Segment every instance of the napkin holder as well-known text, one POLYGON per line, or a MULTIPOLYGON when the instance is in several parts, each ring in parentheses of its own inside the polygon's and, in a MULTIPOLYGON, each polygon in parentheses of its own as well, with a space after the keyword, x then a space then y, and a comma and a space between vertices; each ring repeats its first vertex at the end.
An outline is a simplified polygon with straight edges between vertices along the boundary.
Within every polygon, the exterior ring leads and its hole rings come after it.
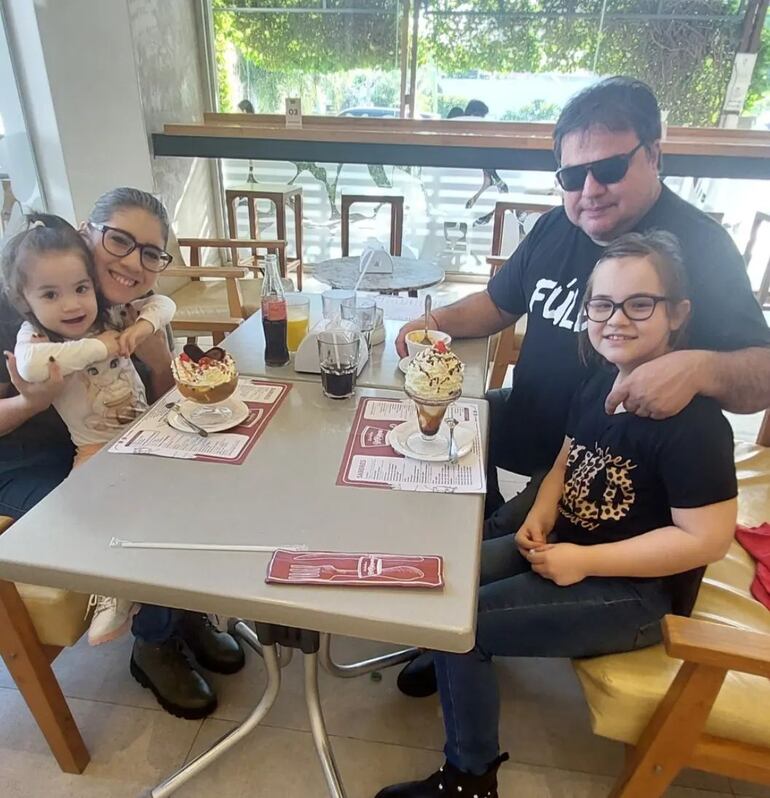
POLYGON ((381 243, 375 239, 368 239, 359 260, 359 269, 361 273, 374 274, 392 274, 394 270, 393 261, 391 256, 385 249, 381 243))
MULTIPOLYGON (((320 366, 317 337, 322 332, 328 331, 328 322, 322 320, 310 330, 301 343, 294 357, 294 371, 302 373, 311 373, 320 374, 320 366)), ((357 375, 361 373, 369 358, 368 348, 364 336, 358 332, 360 342, 357 375)))

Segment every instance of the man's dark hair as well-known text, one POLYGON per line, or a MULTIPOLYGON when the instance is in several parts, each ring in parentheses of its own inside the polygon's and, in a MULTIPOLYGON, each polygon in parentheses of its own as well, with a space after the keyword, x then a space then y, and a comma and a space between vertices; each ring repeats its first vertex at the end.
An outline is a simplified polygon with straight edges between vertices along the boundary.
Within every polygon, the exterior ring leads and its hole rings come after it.
POLYGON ((466 116, 485 117, 489 112, 489 107, 482 101, 476 99, 472 99, 468 103, 465 109, 464 115, 466 116))
POLYGON ((564 136, 576 131, 584 132, 595 126, 601 126, 612 132, 634 131, 649 153, 652 144, 661 138, 661 115, 657 100, 651 88, 643 82, 629 77, 618 76, 605 79, 583 90, 569 100, 560 115, 553 132, 554 150, 557 162, 561 164, 561 149, 564 136))
POLYGON ((253 105, 248 99, 244 99, 237 106, 240 111, 244 113, 254 114, 255 110, 253 105))
POLYGON ((450 109, 447 115, 447 119, 451 119, 464 116, 465 114, 464 110, 460 106, 455 106, 450 109))

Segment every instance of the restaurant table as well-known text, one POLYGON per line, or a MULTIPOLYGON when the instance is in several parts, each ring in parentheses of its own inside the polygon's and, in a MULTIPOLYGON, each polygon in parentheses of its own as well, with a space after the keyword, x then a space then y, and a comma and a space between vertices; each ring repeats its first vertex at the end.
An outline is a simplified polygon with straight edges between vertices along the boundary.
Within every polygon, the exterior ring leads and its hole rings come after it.
MULTIPOLYGON (((416 291, 441 283, 444 279, 444 270, 433 262, 398 256, 392 256, 393 272, 386 274, 365 274, 358 288, 363 291, 376 291, 384 293, 395 293, 406 291, 412 296, 416 296, 416 291)), ((313 267, 313 274, 320 281, 341 289, 352 289, 357 285, 360 274, 359 268, 360 256, 348 256, 318 262, 313 267)))
MULTIPOLYGON (((222 345, 234 358, 240 373, 246 376, 267 377, 275 379, 320 382, 320 374, 299 372, 294 371, 293 358, 285 367, 267 367, 264 360, 265 343, 261 315, 257 312, 240 325, 237 330, 227 336, 222 345)), ((404 375, 399 368, 400 359, 395 347, 395 340, 404 322, 385 319, 385 343, 373 346, 370 352, 370 359, 357 379, 357 386, 403 390, 404 375)), ((463 394, 467 397, 484 398, 488 365, 488 338, 454 340, 451 347, 465 365, 463 394)), ((322 301, 320 295, 310 293, 310 327, 322 318, 322 301)))
MULTIPOLYGON (((328 633, 457 652, 468 651, 474 644, 483 496, 336 486, 336 478, 356 409, 356 400, 336 401, 325 398, 316 383, 296 382, 245 462, 239 466, 136 455, 111 454, 106 448, 76 470, 58 487, 0 537, 0 578, 233 617, 231 628, 264 656, 268 677, 264 695, 247 719, 222 740, 151 791, 152 798, 165 798, 252 730, 268 712, 280 689, 280 663, 275 642, 302 649, 305 662, 305 692, 312 733, 331 797, 345 798, 325 728, 318 693, 318 659, 328 659, 328 633), (445 587, 434 589, 267 585, 264 578, 270 554, 246 552, 170 550, 109 547, 112 536, 135 541, 268 545, 305 544, 312 550, 441 555, 444 559, 445 587), (238 618, 257 619, 259 639, 245 622, 238 618)), ((486 448, 487 404, 482 399, 479 404, 483 444, 486 448)), ((360 390, 357 396, 398 397, 391 391, 360 390)), ((376 663, 357 671, 373 670, 376 663)))

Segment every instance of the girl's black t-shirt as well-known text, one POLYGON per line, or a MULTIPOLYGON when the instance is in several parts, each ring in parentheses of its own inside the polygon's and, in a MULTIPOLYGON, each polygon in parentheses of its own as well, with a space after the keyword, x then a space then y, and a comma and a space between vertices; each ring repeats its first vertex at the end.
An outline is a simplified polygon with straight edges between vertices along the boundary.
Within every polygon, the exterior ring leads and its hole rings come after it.
MULTIPOLYGON (((737 495, 732 429, 716 402, 706 397, 697 396, 677 415, 661 421, 623 412, 610 416, 605 412, 604 403, 617 375, 616 369, 603 368, 584 382, 572 401, 565 432, 572 440, 554 535, 558 541, 589 545, 621 541, 672 524, 671 508, 696 508, 732 499, 737 495)), ((674 611, 685 615, 691 611, 704 569, 700 568, 663 580, 672 593, 674 611)))

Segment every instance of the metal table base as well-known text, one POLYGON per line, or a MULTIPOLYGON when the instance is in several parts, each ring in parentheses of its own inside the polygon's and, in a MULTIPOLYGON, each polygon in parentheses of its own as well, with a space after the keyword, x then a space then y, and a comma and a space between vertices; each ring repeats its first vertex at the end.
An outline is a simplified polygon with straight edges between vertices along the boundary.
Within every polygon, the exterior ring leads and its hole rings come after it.
POLYGON ((166 798, 253 731, 262 721, 274 704, 279 692, 281 683, 281 669, 289 663, 295 648, 301 650, 304 656, 304 681, 306 706, 313 740, 321 765, 330 798, 346 798, 344 788, 336 764, 325 724, 321 707, 318 680, 319 650, 321 663, 330 674, 344 678, 358 676, 408 661, 418 653, 418 649, 406 649, 355 663, 339 664, 332 659, 330 637, 315 632, 267 624, 256 623, 256 633, 244 620, 232 619, 229 625, 229 632, 239 638, 263 658, 267 672, 267 685, 256 707, 239 726, 229 732, 211 747, 178 770, 149 792, 152 798, 166 798))

